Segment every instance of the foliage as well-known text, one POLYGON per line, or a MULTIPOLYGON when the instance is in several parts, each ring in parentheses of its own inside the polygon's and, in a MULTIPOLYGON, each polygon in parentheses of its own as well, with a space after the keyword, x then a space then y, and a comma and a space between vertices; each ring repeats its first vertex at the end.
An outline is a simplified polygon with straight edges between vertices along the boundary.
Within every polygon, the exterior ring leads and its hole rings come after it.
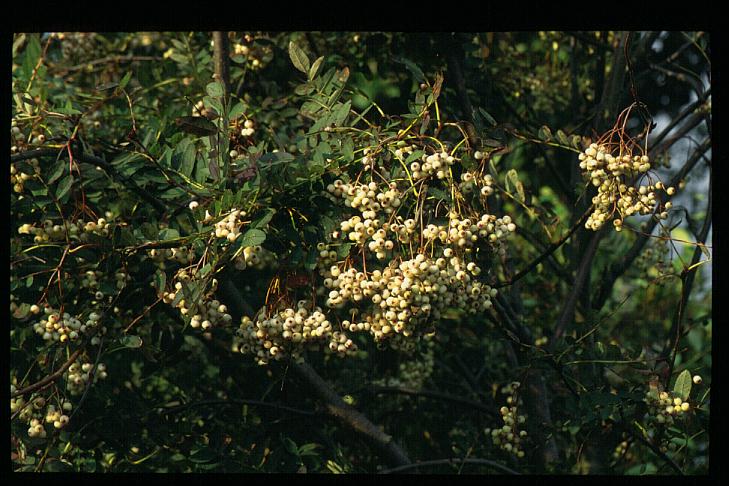
POLYGON ((424 472, 705 473, 708 469, 708 429, 711 381, 711 165, 709 45, 706 33, 553 32, 461 34, 229 32, 229 76, 214 70, 223 50, 205 33, 76 33, 16 34, 13 39, 11 150, 11 445, 14 471, 137 472, 362 472, 403 470, 424 472))

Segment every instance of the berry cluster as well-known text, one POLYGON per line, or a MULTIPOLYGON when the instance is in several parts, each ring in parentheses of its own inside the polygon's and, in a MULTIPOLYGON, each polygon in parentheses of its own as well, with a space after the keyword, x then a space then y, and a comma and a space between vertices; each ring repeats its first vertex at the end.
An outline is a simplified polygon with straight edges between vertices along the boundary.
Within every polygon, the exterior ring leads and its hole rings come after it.
POLYGON ((408 145, 405 141, 401 141, 396 144, 397 147, 394 152, 395 157, 399 160, 404 160, 409 155, 413 153, 413 151, 417 149, 417 145, 408 145))
MULTIPOLYGON (((587 229, 597 230, 606 222, 612 219, 616 231, 622 231, 623 218, 636 214, 645 215, 655 213, 657 204, 656 191, 664 190, 669 197, 676 191, 673 187, 665 188, 661 182, 651 183, 635 188, 633 182, 652 167, 648 155, 633 154, 633 147, 621 144, 617 147, 609 143, 593 143, 583 152, 579 154, 580 166, 584 175, 597 189, 598 193, 592 199, 595 208, 584 225, 587 229)), ((660 219, 667 219, 668 215, 667 210, 671 208, 671 202, 666 202, 661 208, 659 215, 660 219)))
POLYGON ((461 181, 459 184, 460 191, 464 194, 472 193, 478 186, 478 191, 481 197, 487 197, 493 194, 494 191, 493 186, 494 181, 492 176, 490 174, 482 175, 470 171, 466 171, 461 174, 461 181))
MULTIPOLYGON (((231 45, 231 55, 234 59, 238 56, 244 57, 247 66, 254 70, 260 70, 272 57, 272 52, 270 47, 266 45, 258 43, 254 43, 254 38, 249 34, 244 34, 241 42, 230 39, 233 41, 231 45)), ((239 58, 236 62, 241 62, 239 58)))
MULTIPOLYGON (((232 317, 227 311, 227 306, 221 303, 217 300, 211 298, 217 287, 218 279, 212 279, 211 287, 208 292, 201 296, 194 302, 189 302, 184 298, 179 299, 175 305, 183 316, 189 316, 191 328, 201 328, 206 331, 213 327, 218 327, 227 325, 232 321, 232 317)), ((185 278, 184 273, 181 281, 176 281, 174 285, 175 290, 170 292, 162 292, 162 298, 164 303, 172 305, 176 300, 179 293, 183 292, 183 281, 190 280, 191 277, 185 278)))
POLYGON ((323 272, 323 287, 328 290, 326 305, 330 308, 342 309, 347 305, 372 304, 362 312, 355 308, 347 312, 353 319, 342 321, 342 326, 352 332, 363 331, 371 333, 377 342, 397 334, 409 337, 420 327, 427 327, 431 320, 440 318, 446 307, 457 307, 476 312, 491 308, 491 298, 497 291, 471 278, 480 273, 480 268, 473 262, 465 263, 459 256, 455 256, 449 247, 442 251, 445 257, 433 258, 420 253, 411 259, 387 266, 382 270, 375 270, 368 274, 351 267, 344 271, 335 265, 323 272))
POLYGON ((244 247, 242 252, 234 258, 234 265, 237 270, 244 270, 247 268, 253 268, 259 270, 267 268, 275 268, 277 265, 277 259, 275 254, 259 245, 257 245, 250 247, 244 247))
POLYGON ((627 440, 623 440, 616 446, 613 452, 613 458, 616 460, 624 459, 625 461, 629 462, 633 459, 633 455, 629 452, 630 442, 627 440))
POLYGON ((81 220, 69 223, 65 226, 55 224, 50 220, 45 220, 42 226, 39 227, 26 223, 22 225, 18 228, 18 234, 30 234, 34 235, 34 243, 41 243, 51 241, 63 241, 67 238, 84 242, 88 242, 88 234, 94 234, 98 236, 107 237, 113 228, 108 220, 104 218, 99 218, 95 221, 85 222, 81 220))
MULTIPOLYGON (((458 308, 473 313, 488 310, 497 291, 479 280, 482 270, 478 261, 489 254, 504 255, 503 240, 517 229, 509 216, 500 218, 468 205, 460 193, 452 196, 461 203, 451 210, 446 200, 431 204, 420 192, 426 192, 428 184, 442 184, 426 178, 444 179, 457 159, 444 150, 422 156, 422 162, 411 163, 412 174, 406 179, 383 176, 392 172, 386 167, 387 157, 376 157, 378 148, 363 148, 365 169, 351 183, 339 178, 326 185, 325 196, 345 211, 326 236, 328 241, 317 244, 318 257, 313 292, 328 311, 316 311, 315 301, 305 310, 310 313, 319 312, 326 323, 336 323, 343 334, 336 350, 348 339, 344 333, 368 332, 376 342, 386 342, 393 348, 408 349, 413 347, 411 341, 430 333, 447 308, 458 308), (437 216, 439 206, 447 217, 444 224, 437 216), (354 249, 342 254, 342 247, 354 249)), ((285 317, 276 317, 289 309, 275 310, 275 304, 258 316, 258 322, 249 317, 244 318, 249 340, 269 341, 268 347, 250 341, 241 350, 269 359, 264 350, 274 345, 276 356, 283 356, 289 350, 275 339, 284 333, 285 317)), ((479 183, 484 197, 492 194, 493 177, 474 173, 466 180, 479 183)), ((418 147, 396 142, 395 158, 401 158, 418 147)), ((273 295, 274 302, 290 302, 294 300, 287 295, 273 295)), ((481 198, 477 204, 485 206, 485 198, 481 198)))
MULTIPOLYGON (((242 223, 241 218, 246 216, 246 212, 234 208, 226 217, 216 223, 215 224, 214 233, 216 238, 226 238, 229 242, 233 242, 241 234, 240 230, 242 223)), ((210 214, 206 213, 206 218, 210 214)))
POLYGON ((522 404, 517 392, 520 382, 513 382, 501 388, 501 393, 508 395, 506 401, 508 406, 501 406, 500 413, 505 424, 499 428, 485 430, 486 435, 491 435, 493 443, 505 451, 515 455, 519 458, 523 458, 525 454, 522 448, 522 442, 528 434, 525 430, 519 430, 518 425, 524 423, 527 418, 523 415, 517 415, 517 407, 522 404))
POLYGON ((37 159, 31 159, 30 163, 33 168, 34 174, 25 173, 16 168, 15 164, 10 164, 10 182, 12 186, 15 193, 22 193, 24 189, 25 182, 33 177, 40 172, 39 164, 37 159))
POLYGON ((648 404, 649 410, 649 419, 660 424, 673 424, 675 419, 682 417, 686 413, 690 411, 691 407, 688 401, 685 401, 671 392, 671 393, 664 391, 659 392, 654 389, 647 391, 644 401, 648 404))
POLYGON ((253 135, 255 132, 255 125, 253 121, 254 120, 249 119, 244 122, 244 128, 241 129, 241 136, 245 137, 249 137, 253 135))
POLYGON ((66 377, 67 388, 70 394, 74 396, 79 395, 84 391, 87 385, 92 378, 92 369, 93 371, 93 382, 95 383, 100 379, 106 379, 108 375, 106 371, 106 365, 103 363, 98 363, 95 371, 93 363, 87 362, 82 362, 84 363, 74 362, 68 369, 65 375, 66 377))
MULTIPOLYGON (((43 145, 47 139, 41 128, 33 128, 27 136, 22 130, 14 118, 11 122, 11 153, 21 152, 33 147, 37 148, 43 145)), ((33 167, 36 174, 40 174, 40 170, 37 159, 31 159, 30 163, 33 167)))
POLYGON ((243 353, 255 355, 259 364, 266 364, 271 360, 279 360, 288 356, 296 360, 301 359, 305 347, 312 344, 316 347, 323 343, 327 344, 324 349, 340 356, 354 355, 358 348, 344 333, 334 329, 320 307, 312 307, 310 301, 302 300, 296 304, 296 309, 288 307, 267 317, 264 312, 260 312, 254 321, 246 315, 242 318, 240 327, 236 333, 237 339, 234 344, 234 350, 243 353))
MULTIPOLYGON (((61 314, 48 305, 44 311, 46 317, 33 324, 34 331, 47 341, 55 341, 63 343, 70 341, 75 341, 79 338, 81 334, 86 334, 97 328, 102 317, 97 312, 91 312, 85 322, 65 312, 61 314)), ((106 332, 106 327, 101 327, 101 333, 106 332)))
POLYGON ((148 254, 153 261, 161 268, 165 268, 165 261, 172 261, 184 265, 188 265, 195 261, 196 256, 194 250, 184 246, 180 247, 167 249, 153 249, 148 251, 148 254))
POLYGON ((450 168, 457 160, 445 151, 439 153, 437 152, 430 155, 424 154, 421 158, 421 162, 411 162, 410 169, 414 180, 418 180, 428 178, 434 175, 439 179, 444 179, 449 174, 450 168))

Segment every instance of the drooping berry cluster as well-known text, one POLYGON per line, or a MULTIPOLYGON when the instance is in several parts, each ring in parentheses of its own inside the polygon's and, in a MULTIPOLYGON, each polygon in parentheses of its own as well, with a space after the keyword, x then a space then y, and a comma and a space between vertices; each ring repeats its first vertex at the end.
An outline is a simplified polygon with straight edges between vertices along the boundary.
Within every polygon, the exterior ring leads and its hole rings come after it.
POLYGON ((77 361, 70 366, 65 374, 68 392, 73 396, 82 394, 93 377, 94 384, 100 379, 102 380, 107 378, 106 365, 103 363, 98 363, 95 370, 93 363, 86 361, 79 362, 77 361))
POLYGON ((520 458, 524 457, 523 445, 523 441, 528 435, 525 430, 519 430, 519 425, 525 423, 526 417, 518 414, 518 407, 522 404, 517 392, 520 386, 520 382, 513 382, 501 388, 501 393, 507 395, 506 401, 508 406, 501 406, 500 411, 504 425, 498 428, 485 430, 486 434, 491 436, 493 443, 503 450, 520 458))
POLYGON ((683 400, 672 392, 660 391, 651 388, 646 394, 644 399, 649 408, 648 416, 649 420, 654 421, 660 424, 672 424, 691 410, 691 406, 689 402, 683 400))
MULTIPOLYGON (((86 334, 97 328, 101 320, 100 314, 92 311, 84 321, 65 312, 61 315, 59 311, 55 310, 50 306, 45 308, 44 312, 46 316, 39 321, 33 324, 34 331, 47 341, 55 341, 63 343, 70 341, 76 341, 82 334, 86 334)), ((102 334, 106 332, 106 327, 102 327, 100 330, 102 334)))
POLYGON ((421 157, 421 162, 411 162, 410 169, 414 180, 424 179, 434 175, 438 179, 445 179, 449 172, 449 168, 455 164, 456 158, 444 151, 434 153, 429 155, 425 154, 421 157))
POLYGON ((301 299, 296 305, 296 309, 288 307, 269 316, 262 312, 253 320, 247 316, 243 316, 240 327, 236 333, 238 338, 234 345, 234 349, 242 353, 255 355, 258 364, 266 364, 272 360, 278 360, 289 356, 296 360, 301 359, 303 351, 311 344, 317 349, 321 343, 326 351, 342 356, 353 355, 357 350, 356 345, 342 332, 333 327, 320 307, 312 307, 310 302, 301 299))
POLYGON ((267 268, 275 268, 277 265, 277 259, 275 254, 259 245, 257 245, 250 247, 244 247, 242 252, 234 258, 234 265, 237 270, 244 270, 247 268, 252 268, 260 270, 267 268))
POLYGON ((39 164, 37 159, 31 159, 30 163, 33 168, 34 172, 33 174, 22 172, 21 170, 17 169, 15 164, 10 164, 10 184, 12 185, 14 193, 22 193, 24 189, 25 182, 33 177, 40 172, 39 164))
POLYGON ((195 278, 194 271, 191 275, 187 274, 187 278, 185 278, 186 273, 184 273, 181 279, 175 282, 173 291, 168 292, 162 291, 162 299, 164 303, 174 305, 184 317, 189 317, 191 328, 200 328, 205 331, 213 327, 220 327, 229 325, 233 320, 226 306, 212 296, 217 288, 218 280, 213 278, 211 286, 207 291, 202 293, 195 302, 189 302, 183 297, 178 299, 178 296, 185 294, 183 287, 191 280, 195 278))
POLYGON ((648 173, 652 166, 650 158, 645 149, 626 133, 625 126, 634 104, 620 114, 614 128, 607 132, 602 137, 578 155, 579 165, 585 179, 597 188, 597 194, 592 198, 593 210, 585 224, 586 229, 597 230, 612 219, 615 231, 621 231, 624 218, 635 214, 646 215, 655 213, 658 218, 667 219, 671 203, 660 204, 656 191, 664 191, 670 197, 676 190, 672 187, 667 188, 659 181, 654 183, 648 173), (648 178, 648 183, 637 186, 644 178, 648 178))

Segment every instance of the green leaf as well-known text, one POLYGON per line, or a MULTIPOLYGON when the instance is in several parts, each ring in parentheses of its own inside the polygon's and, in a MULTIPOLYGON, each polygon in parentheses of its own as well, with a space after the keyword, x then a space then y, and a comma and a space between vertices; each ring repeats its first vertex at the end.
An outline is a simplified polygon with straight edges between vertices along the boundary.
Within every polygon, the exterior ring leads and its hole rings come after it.
POLYGON ((692 378, 691 373, 687 370, 682 371, 676 379, 673 390, 682 400, 687 400, 690 394, 692 386, 692 378))
POLYGON ((164 291, 166 287, 166 273, 160 270, 156 270, 154 279, 155 285, 155 287, 160 291, 164 291))
POLYGON ((305 96, 311 94, 315 89, 315 87, 309 82, 299 85, 294 89, 294 93, 300 96, 305 96))
POLYGON ((119 88, 120 90, 125 88, 131 79, 132 75, 132 71, 128 71, 124 76, 119 83, 119 88))
POLYGON ((53 171, 47 180, 47 184, 52 184, 62 176, 68 166, 64 160, 59 160, 54 167, 53 171))
POLYGON ((211 97, 215 97, 219 98, 222 97, 224 92, 222 84, 218 81, 214 81, 206 85, 206 91, 211 97))
POLYGON ((28 36, 28 41, 25 50, 22 66, 22 70, 26 80, 30 78, 40 56, 42 51, 39 34, 32 34, 28 36))
POLYGON ((517 171, 514 169, 510 169, 506 175, 506 184, 507 188, 510 186, 514 188, 517 192, 518 198, 523 204, 525 201, 525 195, 523 185, 519 179, 517 171))
POLYGON ((487 111, 480 107, 479 108, 479 112, 487 122, 491 124, 492 126, 496 126, 497 124, 496 120, 487 111))
POLYGON ((159 239, 160 241, 164 241, 176 239, 180 237, 179 233, 176 229, 170 228, 166 228, 159 231, 159 239))
POLYGON ((238 102, 232 107, 229 114, 229 118, 232 120, 235 119, 241 115, 245 113, 245 106, 242 102, 238 102))
POLYGON ((311 66, 308 73, 309 80, 313 80, 316 77, 324 59, 324 56, 320 56, 322 57, 317 58, 311 66))
POLYGON ((420 159, 424 153, 424 151, 422 150, 414 150, 405 160, 405 164, 408 165, 412 162, 420 159))
POLYGON ((265 209, 263 214, 251 222, 250 229, 258 229, 266 227, 277 211, 273 208, 265 209))
POLYGON ((566 146, 570 146, 570 142, 566 134, 561 130, 561 129, 557 131, 557 138, 561 144, 566 146))
POLYGON ((309 73, 310 66, 310 62, 307 56, 301 48, 296 45, 293 41, 290 41, 289 46, 289 55, 294 67, 305 74, 309 73))
POLYGON ((241 246, 246 247, 261 245, 265 241, 266 237, 266 233, 259 229, 255 228, 251 228, 241 237, 240 244, 241 246))
POLYGON ((294 441, 287 437, 283 437, 282 441, 287 452, 293 455, 298 456, 298 447, 294 441))
POLYGON ((351 107, 351 99, 345 103, 340 105, 333 111, 331 124, 332 123, 337 127, 342 125, 346 119, 350 111, 351 107))
POLYGON ((540 128, 538 134, 539 139, 543 141, 548 142, 552 140, 552 135, 551 131, 549 127, 545 125, 540 128))
POLYGON ((129 348, 139 348, 143 345, 143 340, 139 336, 133 335, 128 335, 120 338, 120 344, 129 348))
POLYGON ((183 131, 198 136, 207 136, 214 135, 219 131, 216 125, 206 118, 201 116, 185 116, 176 119, 175 124, 183 131))
POLYGON ((337 256, 340 259, 346 258, 349 254, 350 250, 353 245, 352 243, 345 243, 340 245, 336 248, 337 256))
POLYGON ((582 140, 580 136, 578 135, 573 135, 571 138, 571 145, 576 149, 581 150, 582 148, 582 140))
POLYGON ((419 83, 422 83, 426 81, 426 78, 422 70, 412 61, 406 58, 396 57, 393 60, 404 65, 411 73, 415 81, 419 83))
POLYGON ((62 199, 70 190, 72 186, 74 181, 73 176, 69 174, 60 180, 57 187, 56 195, 57 199, 62 199))
POLYGON ((190 455, 188 459, 192 462, 200 464, 201 463, 207 463, 215 459, 217 456, 213 450, 208 447, 204 447, 195 451, 190 455))
POLYGON ((346 138, 342 143, 342 153, 344 157, 346 162, 352 162, 354 159, 354 149, 353 142, 351 138, 346 138))
POLYGON ((275 165, 292 161, 296 158, 292 154, 285 152, 278 151, 280 152, 270 152, 265 154, 260 157, 259 162, 263 167, 267 166, 275 165))
POLYGON ((175 159, 177 162, 177 170, 186 177, 190 177, 193 171, 195 164, 197 155, 195 146, 191 139, 183 139, 177 146, 175 150, 176 155, 175 159))

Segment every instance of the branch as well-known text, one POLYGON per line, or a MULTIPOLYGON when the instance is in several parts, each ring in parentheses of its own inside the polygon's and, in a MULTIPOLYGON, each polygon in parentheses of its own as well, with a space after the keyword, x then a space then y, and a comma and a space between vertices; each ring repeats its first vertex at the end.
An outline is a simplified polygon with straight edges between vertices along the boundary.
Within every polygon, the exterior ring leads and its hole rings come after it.
POLYGON ((78 65, 55 71, 53 71, 54 74, 67 73, 86 69, 90 66, 109 63, 135 62, 144 61, 163 61, 163 57, 151 56, 122 56, 118 55, 116 56, 109 56, 91 61, 78 65))
POLYGON ((301 379, 309 385, 309 390, 323 400, 328 413, 339 420, 346 427, 369 440, 387 459, 391 463, 397 466, 410 465, 411 461, 403 450, 393 441, 391 437, 383 432, 366 417, 358 411, 343 401, 317 373, 308 363, 299 364, 293 363, 292 368, 301 379))
POLYGON ((377 474, 390 474, 400 472, 419 467, 424 466, 447 464, 475 464, 488 466, 506 473, 514 475, 520 475, 520 473, 505 466, 497 462, 485 459, 475 458, 452 458, 448 459, 421 461, 380 471, 377 474))
POLYGON ((546 258, 549 256, 567 241, 572 235, 585 221, 589 215, 592 209, 591 206, 560 240, 552 244, 538 257, 530 263, 507 282, 497 284, 492 287, 499 288, 511 285, 522 278, 546 258))
POLYGON ((155 410, 161 411, 167 413, 176 413, 186 409, 209 405, 249 405, 272 408, 297 414, 307 416, 314 416, 319 415, 315 411, 299 409, 276 403, 266 402, 258 400, 248 399, 212 399, 210 400, 203 400, 179 405, 171 407, 157 407, 155 410))
POLYGON ((678 304, 671 330, 669 334, 675 336, 672 346, 664 348, 661 354, 664 358, 672 357, 668 361, 669 366, 666 378, 665 387, 667 388, 674 368, 676 356, 682 331, 682 323, 684 319, 686 307, 693 288, 693 284, 698 270, 697 264, 701 257, 702 252, 701 245, 705 244, 706 239, 711 226, 712 196, 712 180, 710 176, 709 180, 708 203, 706 211, 706 216, 702 227, 697 237, 697 244, 689 266, 685 267, 681 276, 682 285, 681 298, 678 304))
POLYGON ((574 320, 574 313, 577 300, 584 285, 589 281, 590 271, 592 267, 592 262, 602 237, 605 233, 606 227, 594 234, 590 240, 580 262, 572 289, 557 320, 555 328, 549 347, 550 352, 553 351, 556 344, 563 333, 567 325, 574 320))
MULTIPOLYGON (((627 269, 631 267, 634 261, 642 252, 644 246, 652 234, 653 230, 657 224, 656 219, 651 219, 646 229, 641 233, 639 233, 637 239, 623 258, 618 262, 610 266, 603 274, 602 283, 592 304, 593 309, 600 310, 605 303, 612 292, 613 287, 618 278, 624 274, 627 269)), ((667 186, 676 186, 695 166, 704 154, 711 146, 711 141, 707 138, 702 144, 686 162, 680 170, 672 177, 667 186)), ((658 198, 662 198, 661 193, 658 198)))
POLYGON ((399 394, 411 396, 430 398, 458 404, 466 406, 488 414, 495 417, 497 415, 494 410, 482 403, 451 395, 440 392, 424 390, 417 390, 404 387, 395 387, 379 386, 372 385, 365 389, 377 394, 381 393, 388 394, 399 394))
POLYGON ((226 32, 218 31, 213 32, 214 65, 215 77, 222 83, 224 94, 224 101, 223 106, 227 105, 230 93, 229 55, 230 51, 230 43, 226 32))
POLYGON ((468 122, 465 126, 469 144, 473 147, 477 147, 477 135, 474 127, 473 108, 467 92, 467 89, 461 66, 460 58, 464 56, 463 50, 457 42, 450 37, 447 42, 447 52, 446 56, 448 64, 448 72, 452 75, 458 97, 466 118, 468 122))
MULTIPOLYGON (((324 403, 327 413, 340 421, 346 427, 370 441, 387 459, 391 463, 397 466, 412 463, 405 452, 393 441, 391 437, 383 432, 365 416, 349 405, 336 393, 332 389, 314 369, 306 363, 300 364, 292 363, 291 367, 301 380, 308 385, 307 390, 321 399, 324 403)), ((245 313, 249 315, 253 314, 249 304, 243 299, 234 283, 221 278, 221 289, 229 300, 228 305, 232 312, 241 315, 245 313)))
MULTIPOLYGON (((121 181, 133 192, 146 201, 153 205, 155 209, 163 213, 167 210, 167 205, 145 190, 137 185, 132 179, 117 172, 115 168, 103 159, 89 154, 76 154, 73 159, 99 167, 108 173, 110 177, 121 181)), ((67 158, 68 154, 66 150, 59 151, 52 149, 36 149, 16 154, 11 156, 11 162, 15 162, 40 157, 47 157, 52 156, 58 158, 62 157, 67 158)))
POLYGON ((658 134, 653 137, 650 141, 650 152, 656 152, 656 147, 658 146, 660 150, 664 150, 659 145, 668 134, 671 131, 689 115, 693 113, 706 102, 711 93, 711 88, 709 88, 698 97, 698 99, 689 105, 683 110, 658 134))
POLYGON ((84 346, 81 346, 71 354, 66 362, 64 362, 58 370, 42 379, 41 380, 11 394, 11 398, 15 398, 22 395, 32 392, 45 386, 59 379, 63 374, 78 358, 84 350, 84 346))

